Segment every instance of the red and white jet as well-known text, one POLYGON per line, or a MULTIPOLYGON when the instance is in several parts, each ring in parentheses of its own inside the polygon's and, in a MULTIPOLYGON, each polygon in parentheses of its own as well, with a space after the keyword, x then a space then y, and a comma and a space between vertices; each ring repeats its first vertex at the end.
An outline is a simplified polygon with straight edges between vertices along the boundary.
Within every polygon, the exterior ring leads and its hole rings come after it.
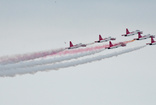
POLYGON ((140 32, 138 32, 138 38, 133 39, 136 40, 143 40, 151 37, 155 37, 155 35, 148 34, 143 36, 142 36, 140 32))
POLYGON ((95 41, 95 43, 99 43, 106 42, 112 40, 116 40, 116 38, 106 37, 108 38, 102 38, 101 34, 100 36, 99 34, 99 40, 97 41, 95 41))
POLYGON ((146 45, 155 45, 156 44, 156 40, 155 42, 152 36, 151 37, 151 43, 147 43, 146 45))
POLYGON ((111 40, 110 42, 109 40, 109 46, 105 48, 107 49, 111 49, 115 48, 122 47, 126 46, 126 44, 122 42, 120 42, 116 44, 112 44, 111 40))
POLYGON ((142 35, 143 32, 139 30, 134 31, 130 32, 129 31, 127 27, 126 29, 126 34, 121 35, 124 36, 131 36, 137 34, 139 31, 142 35))
POLYGON ((81 47, 86 47, 88 45, 80 43, 75 45, 74 46, 70 40, 70 47, 67 48, 69 49, 73 49, 81 47))

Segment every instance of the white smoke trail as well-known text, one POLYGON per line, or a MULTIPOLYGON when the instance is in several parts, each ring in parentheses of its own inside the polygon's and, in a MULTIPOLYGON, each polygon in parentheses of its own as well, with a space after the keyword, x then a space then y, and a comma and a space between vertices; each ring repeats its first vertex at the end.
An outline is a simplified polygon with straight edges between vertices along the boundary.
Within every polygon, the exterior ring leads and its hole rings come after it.
POLYGON ((43 57, 54 54, 58 53, 65 50, 65 48, 59 48, 61 49, 46 51, 33 53, 25 54, 21 54, 13 56, 6 56, 0 57, 0 65, 10 64, 13 63, 17 63, 17 62, 30 60, 43 57))
POLYGON ((87 63, 100 60, 107 58, 114 57, 112 56, 117 56, 122 54, 134 51, 145 47, 146 46, 139 46, 141 47, 130 48, 122 51, 114 52, 109 54, 96 56, 97 57, 88 58, 80 60, 69 62, 61 63, 52 65, 48 65, 36 66, 29 68, 16 69, 8 70, 0 70, 0 75, 1 77, 10 76, 20 75, 28 73, 35 73, 39 71, 55 70, 62 68, 68 68, 66 67, 76 66, 78 65, 87 63))
POLYGON ((13 69, 17 68, 21 68, 28 67, 32 66, 41 65, 52 63, 61 62, 67 60, 76 59, 80 57, 85 57, 83 56, 91 55, 97 53, 98 53, 104 50, 105 49, 100 49, 100 50, 86 51, 88 52, 78 53, 73 55, 63 56, 55 58, 44 59, 38 60, 29 61, 25 62, 21 62, 14 64, 1 65, 0 68, 0 70, 5 70, 15 68, 13 69))

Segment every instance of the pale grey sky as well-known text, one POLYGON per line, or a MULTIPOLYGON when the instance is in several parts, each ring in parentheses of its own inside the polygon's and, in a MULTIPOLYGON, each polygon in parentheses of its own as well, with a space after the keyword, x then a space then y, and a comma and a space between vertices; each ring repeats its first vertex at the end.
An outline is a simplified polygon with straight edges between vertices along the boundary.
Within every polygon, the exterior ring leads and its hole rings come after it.
MULTIPOLYGON (((143 30, 145 34, 156 34, 156 20, 155 6, 156 2, 154 0, 122 1, 124 0, 117 1, 97 0, 99 1, 87 0, 83 1, 61 0, 12 0, 14 1, 6 0, 0 0, 0 47, 1 49, 0 56, 18 54, 29 52, 40 51, 59 48, 69 46, 63 43, 72 40, 75 44, 80 42, 85 43, 94 41, 98 39, 98 33, 105 37, 110 36, 118 38, 115 42, 133 39, 135 36, 124 38, 119 35, 125 33, 125 28, 129 28, 130 32, 137 29, 143 30)), ((74 67, 47 72, 39 72, 34 75, 28 74, 11 78, 0 78, 0 105, 54 105, 104 105, 102 104, 111 105, 155 105, 156 103, 156 75, 155 67, 156 51, 156 46, 148 46, 143 49, 116 57, 111 58, 100 61, 74 67)), ((138 41, 127 45, 127 48, 145 44, 151 40, 149 39, 142 41, 138 41)), ((110 53, 108 51, 99 54, 110 53)), ((118 50, 119 49, 115 49, 110 52, 118 50)), ((125 48, 120 48, 121 50, 125 48)))

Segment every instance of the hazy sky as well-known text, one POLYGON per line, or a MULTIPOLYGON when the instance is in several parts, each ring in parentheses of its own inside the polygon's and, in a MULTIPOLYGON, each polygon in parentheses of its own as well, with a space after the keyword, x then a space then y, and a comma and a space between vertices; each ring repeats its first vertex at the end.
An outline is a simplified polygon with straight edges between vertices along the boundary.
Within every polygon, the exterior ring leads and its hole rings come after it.
MULTIPOLYGON (((76 0, 78 1, 68 0, 0 0, 0 49, 1 47, 0 56, 18 54, 59 48, 68 46, 68 41, 72 40, 74 44, 82 42, 83 43, 92 42, 98 39, 98 34, 102 34, 103 37, 111 36, 118 38, 115 42, 134 39, 133 38, 137 36, 134 36, 126 38, 119 36, 125 33, 125 28, 129 28, 130 32, 137 29, 143 30, 145 34, 156 34, 156 11, 155 0, 130 0, 132 1, 118 0, 111 1, 103 0, 76 0), (67 44, 63 43, 67 41, 67 44)), ((155 58, 156 60, 156 46, 148 46, 143 49, 116 57, 111 58, 100 61, 74 67, 47 72, 39 72, 34 75, 28 74, 11 78, 0 78, 0 105, 75 105, 130 105, 156 105, 156 73, 155 69, 156 65, 155 58)), ((127 48, 145 44, 151 40, 149 39, 146 40, 132 43, 126 46, 127 48)), ((108 51, 99 54, 110 53, 108 51)), ((118 50, 119 49, 115 49, 110 52, 118 50)), ((125 48, 120 48, 121 50, 125 48)))

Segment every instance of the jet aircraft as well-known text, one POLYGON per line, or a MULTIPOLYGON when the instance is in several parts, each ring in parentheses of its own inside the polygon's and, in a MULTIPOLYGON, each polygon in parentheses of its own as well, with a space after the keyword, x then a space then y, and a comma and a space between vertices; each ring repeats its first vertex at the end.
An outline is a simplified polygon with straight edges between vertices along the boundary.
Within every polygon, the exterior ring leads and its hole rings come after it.
POLYGON ((101 34, 100 36, 99 34, 99 40, 97 41, 95 41, 95 43, 99 43, 106 42, 112 40, 116 40, 116 38, 106 37, 108 38, 102 38, 101 34))
POLYGON ((67 48, 69 49, 73 49, 81 47, 86 47, 88 45, 80 43, 75 45, 74 46, 70 40, 70 45, 68 46, 71 46, 67 48))
POLYGON ((142 37, 141 32, 138 32, 138 38, 133 39, 136 40, 143 40, 151 37, 155 37, 155 35, 148 34, 143 36, 142 37))
POLYGON ((143 32, 139 30, 134 31, 130 32, 129 31, 127 27, 126 30, 126 34, 121 35, 126 37, 127 36, 131 36, 137 34, 139 31, 142 35, 143 32))
POLYGON ((126 46, 126 44, 122 42, 120 42, 116 44, 112 44, 111 40, 110 42, 109 40, 109 46, 105 48, 107 49, 111 49, 115 48, 122 47, 126 46))

